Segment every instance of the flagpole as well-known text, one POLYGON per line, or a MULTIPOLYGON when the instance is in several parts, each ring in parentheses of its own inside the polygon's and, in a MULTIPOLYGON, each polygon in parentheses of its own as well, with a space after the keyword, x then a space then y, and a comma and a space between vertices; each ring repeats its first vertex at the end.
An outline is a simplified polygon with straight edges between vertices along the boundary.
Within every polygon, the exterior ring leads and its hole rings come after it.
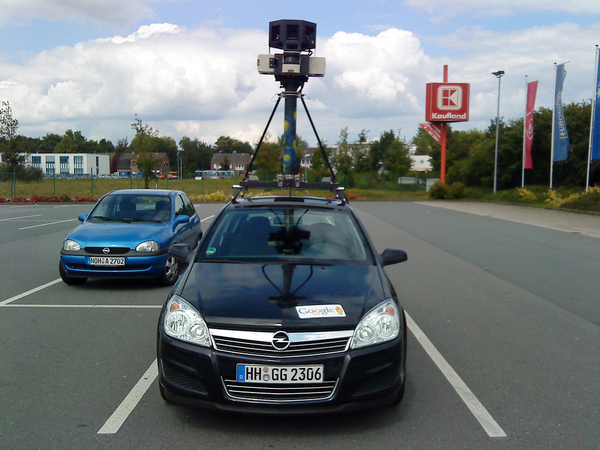
POLYGON ((523 125, 523 144, 522 167, 522 188, 526 187, 525 186, 525 176, 526 154, 526 132, 527 112, 528 90, 528 77, 529 76, 525 75, 525 111, 523 125))
POLYGON ((589 140, 588 157, 587 166, 586 187, 586 191, 589 191, 590 173, 592 152, 593 138, 595 115, 596 101, 598 88, 597 84, 598 76, 599 52, 599 48, 596 44, 595 65, 594 88, 594 94, 592 98, 591 114, 590 131, 589 140))
POLYGON ((551 148, 551 158, 550 177, 550 181, 549 188, 552 189, 553 187, 553 175, 554 155, 554 151, 555 129, 555 120, 556 98, 556 85, 557 69, 557 65, 558 64, 554 63, 555 77, 555 88, 553 105, 552 114, 552 125, 551 148))

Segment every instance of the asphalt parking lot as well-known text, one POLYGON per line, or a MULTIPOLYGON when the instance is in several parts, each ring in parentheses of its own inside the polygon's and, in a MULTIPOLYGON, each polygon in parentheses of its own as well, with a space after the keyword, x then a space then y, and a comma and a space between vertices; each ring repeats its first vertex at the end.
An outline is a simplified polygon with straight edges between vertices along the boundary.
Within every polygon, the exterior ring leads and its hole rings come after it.
MULTIPOLYGON (((356 202, 353 206, 369 231, 377 248, 396 247, 408 251, 409 261, 386 269, 410 318, 407 391, 403 404, 394 408, 337 416, 292 418, 228 415, 165 404, 159 395, 156 379, 156 325, 159 309, 170 290, 146 281, 110 281, 92 280, 81 286, 66 286, 58 277, 58 254, 65 234, 77 224, 77 214, 89 212, 90 205, 0 205, 0 398, 0 449, 40 448, 167 448, 178 446, 193 448, 461 448, 600 448, 600 387, 597 380, 600 369, 600 306, 597 277, 600 267, 600 217, 498 205, 426 202, 422 203, 356 202)), ((195 206, 206 228, 222 204, 200 204, 195 206)))

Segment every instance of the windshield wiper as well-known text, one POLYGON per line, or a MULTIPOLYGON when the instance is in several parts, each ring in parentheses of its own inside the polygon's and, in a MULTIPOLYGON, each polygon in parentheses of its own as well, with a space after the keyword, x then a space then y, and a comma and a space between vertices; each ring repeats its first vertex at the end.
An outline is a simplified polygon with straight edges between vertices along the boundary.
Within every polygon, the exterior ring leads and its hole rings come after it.
POLYGON ((114 221, 114 219, 106 216, 92 216, 88 218, 88 220, 92 220, 109 221, 114 221))

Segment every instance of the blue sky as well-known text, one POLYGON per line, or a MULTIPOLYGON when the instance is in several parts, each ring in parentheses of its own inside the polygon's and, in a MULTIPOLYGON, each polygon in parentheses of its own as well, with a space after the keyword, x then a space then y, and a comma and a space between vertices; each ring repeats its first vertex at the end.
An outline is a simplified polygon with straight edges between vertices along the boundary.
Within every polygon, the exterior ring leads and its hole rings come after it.
MULTIPOLYGON (((42 136, 49 132, 63 134, 67 129, 80 130, 87 138, 113 140, 133 137, 131 125, 136 114, 146 123, 178 141, 184 135, 212 143, 222 134, 253 142, 259 138, 280 88, 273 78, 256 73, 255 55, 268 52, 268 22, 280 19, 301 19, 317 23, 317 55, 327 58, 327 73, 323 79, 311 79, 303 91, 320 136, 333 146, 346 126, 352 140, 364 129, 372 139, 391 128, 410 140, 424 119, 425 83, 441 80, 444 63, 449 65, 450 81, 471 83, 471 121, 454 127, 485 129, 495 117, 498 81, 490 72, 504 69, 500 113, 507 120, 523 116, 525 80, 540 82, 536 106, 552 107, 554 64, 568 61, 563 102, 581 102, 593 96, 594 46, 600 43, 600 2, 542 0, 456 0, 450 5, 446 0, 363 1, 101 0, 0 0, 0 100, 9 101, 20 124, 19 133, 29 136, 42 136)), ((299 112, 298 133, 314 146, 312 131, 299 112)), ((276 118, 269 131, 276 136, 283 131, 276 118)))

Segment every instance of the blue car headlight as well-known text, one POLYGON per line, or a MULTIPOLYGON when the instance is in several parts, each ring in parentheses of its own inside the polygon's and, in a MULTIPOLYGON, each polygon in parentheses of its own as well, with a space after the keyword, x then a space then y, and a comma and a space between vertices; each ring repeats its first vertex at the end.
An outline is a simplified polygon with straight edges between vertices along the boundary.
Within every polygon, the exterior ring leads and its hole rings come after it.
POLYGON ((76 241, 69 239, 68 239, 64 241, 63 246, 63 250, 68 251, 80 251, 81 249, 80 245, 76 241))
POLYGON ((386 300, 376 306, 367 313, 359 323, 354 332, 352 339, 351 348, 354 349, 386 342, 394 339, 399 335, 400 327, 400 313, 398 307, 394 301, 390 300, 386 300))
POLYGON ((163 321, 164 330, 165 334, 177 339, 189 342, 206 347, 212 347, 208 326, 198 311, 180 296, 174 295, 168 302, 163 321))
POLYGON ((146 241, 141 243, 137 246, 135 250, 138 252, 154 252, 159 250, 159 246, 157 242, 155 241, 146 241))

